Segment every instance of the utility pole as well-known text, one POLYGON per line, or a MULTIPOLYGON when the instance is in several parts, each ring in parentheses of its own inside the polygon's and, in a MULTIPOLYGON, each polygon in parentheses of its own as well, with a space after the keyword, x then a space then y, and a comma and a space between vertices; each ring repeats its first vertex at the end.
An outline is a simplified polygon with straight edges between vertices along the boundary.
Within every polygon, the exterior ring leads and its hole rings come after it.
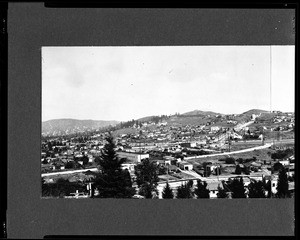
POLYGON ((270 114, 272 111, 272 49, 270 44, 270 114))
POLYGON ((231 142, 230 137, 230 133, 229 131, 228 138, 228 147, 230 153, 230 148, 231 142))

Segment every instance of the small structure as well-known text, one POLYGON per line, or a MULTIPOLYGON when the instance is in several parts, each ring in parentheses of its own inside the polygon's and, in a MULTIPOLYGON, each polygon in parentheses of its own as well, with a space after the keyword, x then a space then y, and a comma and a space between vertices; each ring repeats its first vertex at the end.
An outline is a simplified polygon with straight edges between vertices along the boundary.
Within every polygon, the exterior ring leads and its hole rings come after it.
POLYGON ((149 158, 149 154, 144 153, 140 152, 128 152, 118 151, 117 154, 119 158, 125 158, 131 161, 137 162, 141 162, 142 158, 143 159, 149 158))
POLYGON ((217 198, 218 191, 218 187, 223 188, 223 186, 221 182, 213 181, 211 182, 207 182, 207 188, 209 191, 209 197, 212 198, 217 198))
POLYGON ((287 160, 281 160, 278 162, 284 166, 289 166, 290 164, 290 160, 286 159, 287 160))
POLYGON ((178 163, 180 169, 190 171, 193 169, 193 165, 185 161, 182 161, 178 163))
POLYGON ((154 160, 150 160, 150 162, 157 163, 155 164, 160 165, 158 164, 166 166, 168 165, 171 165, 171 160, 165 159, 157 159, 159 160, 156 159, 154 160))
POLYGON ((134 172, 135 169, 133 168, 137 165, 133 163, 123 163, 121 166, 122 170, 125 170, 126 169, 130 172, 134 172))

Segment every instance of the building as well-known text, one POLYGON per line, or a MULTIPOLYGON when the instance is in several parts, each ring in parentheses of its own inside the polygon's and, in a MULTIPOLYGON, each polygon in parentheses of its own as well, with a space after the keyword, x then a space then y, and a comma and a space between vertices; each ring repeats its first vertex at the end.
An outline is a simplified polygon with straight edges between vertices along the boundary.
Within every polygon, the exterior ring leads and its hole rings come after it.
POLYGON ((170 160, 166 159, 160 159, 158 160, 149 160, 152 162, 157 164, 158 166, 160 164, 165 166, 170 165, 171 165, 171 160, 169 159, 170 160))
POLYGON ((193 169, 193 165, 187 162, 183 161, 182 161, 178 163, 179 168, 183 170, 191 171, 193 169))
POLYGON ((222 183, 217 181, 212 181, 214 182, 207 182, 207 188, 209 191, 209 198, 217 198, 218 191, 218 187, 224 188, 223 187, 222 183))
POLYGON ((135 169, 134 168, 136 164, 132 163, 123 163, 121 166, 122 170, 125 170, 126 169, 130 172, 134 172, 135 169))
POLYGON ((212 126, 210 129, 211 132, 216 132, 220 130, 220 127, 216 126, 212 126))
POLYGON ((149 154, 144 153, 132 152, 128 152, 118 151, 117 154, 119 158, 125 158, 129 160, 135 162, 139 162, 137 163, 141 162, 141 160, 149 158, 149 154))

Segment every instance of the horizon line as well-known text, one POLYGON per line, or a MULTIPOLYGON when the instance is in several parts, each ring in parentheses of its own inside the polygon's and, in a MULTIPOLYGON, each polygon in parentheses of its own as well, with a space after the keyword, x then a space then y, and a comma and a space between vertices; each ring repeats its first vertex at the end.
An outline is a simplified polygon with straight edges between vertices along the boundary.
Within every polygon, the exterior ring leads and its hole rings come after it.
MULTIPOLYGON (((143 118, 154 116, 168 115, 172 116, 176 114, 177 113, 172 113, 174 114, 159 114, 149 115, 142 117, 137 118, 133 118, 126 120, 118 120, 112 119, 114 120, 98 119, 90 119, 84 118, 85 119, 78 118, 66 117, 47 119, 49 120, 43 120, 41 121, 42 123, 53 120, 70 120, 91 121, 110 121, 125 122, 133 120, 137 120, 143 118)), ((181 113, 177 112, 179 113, 179 115, 187 114, 185 113, 196 111, 209 112, 213 112, 217 114, 224 115, 235 115, 235 114, 239 115, 249 111, 256 110, 264 111, 269 113, 274 112, 290 113, 294 113, 296 111, 288 111, 274 110, 270 111, 262 109, 253 108, 253 109, 248 110, 241 113, 220 113, 210 110, 201 110, 197 109, 181 113)))

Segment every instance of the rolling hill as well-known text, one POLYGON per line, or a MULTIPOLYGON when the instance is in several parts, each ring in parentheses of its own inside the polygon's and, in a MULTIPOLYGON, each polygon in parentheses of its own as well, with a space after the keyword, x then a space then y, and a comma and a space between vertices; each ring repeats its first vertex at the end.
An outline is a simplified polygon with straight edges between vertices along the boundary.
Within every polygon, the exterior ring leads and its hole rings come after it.
POLYGON ((119 123, 118 121, 114 121, 94 120, 88 120, 66 119, 54 119, 52 120, 47 120, 49 121, 42 122, 42 135, 55 136, 69 134, 86 131, 96 130, 102 127, 105 127, 111 125, 113 126, 119 123))
POLYGON ((261 113, 269 113, 269 111, 257 109, 252 109, 247 111, 241 114, 246 115, 252 115, 253 114, 257 115, 261 113))
POLYGON ((194 111, 187 112, 180 115, 191 116, 205 116, 212 115, 210 116, 219 115, 224 115, 222 114, 210 111, 192 110, 194 111))

